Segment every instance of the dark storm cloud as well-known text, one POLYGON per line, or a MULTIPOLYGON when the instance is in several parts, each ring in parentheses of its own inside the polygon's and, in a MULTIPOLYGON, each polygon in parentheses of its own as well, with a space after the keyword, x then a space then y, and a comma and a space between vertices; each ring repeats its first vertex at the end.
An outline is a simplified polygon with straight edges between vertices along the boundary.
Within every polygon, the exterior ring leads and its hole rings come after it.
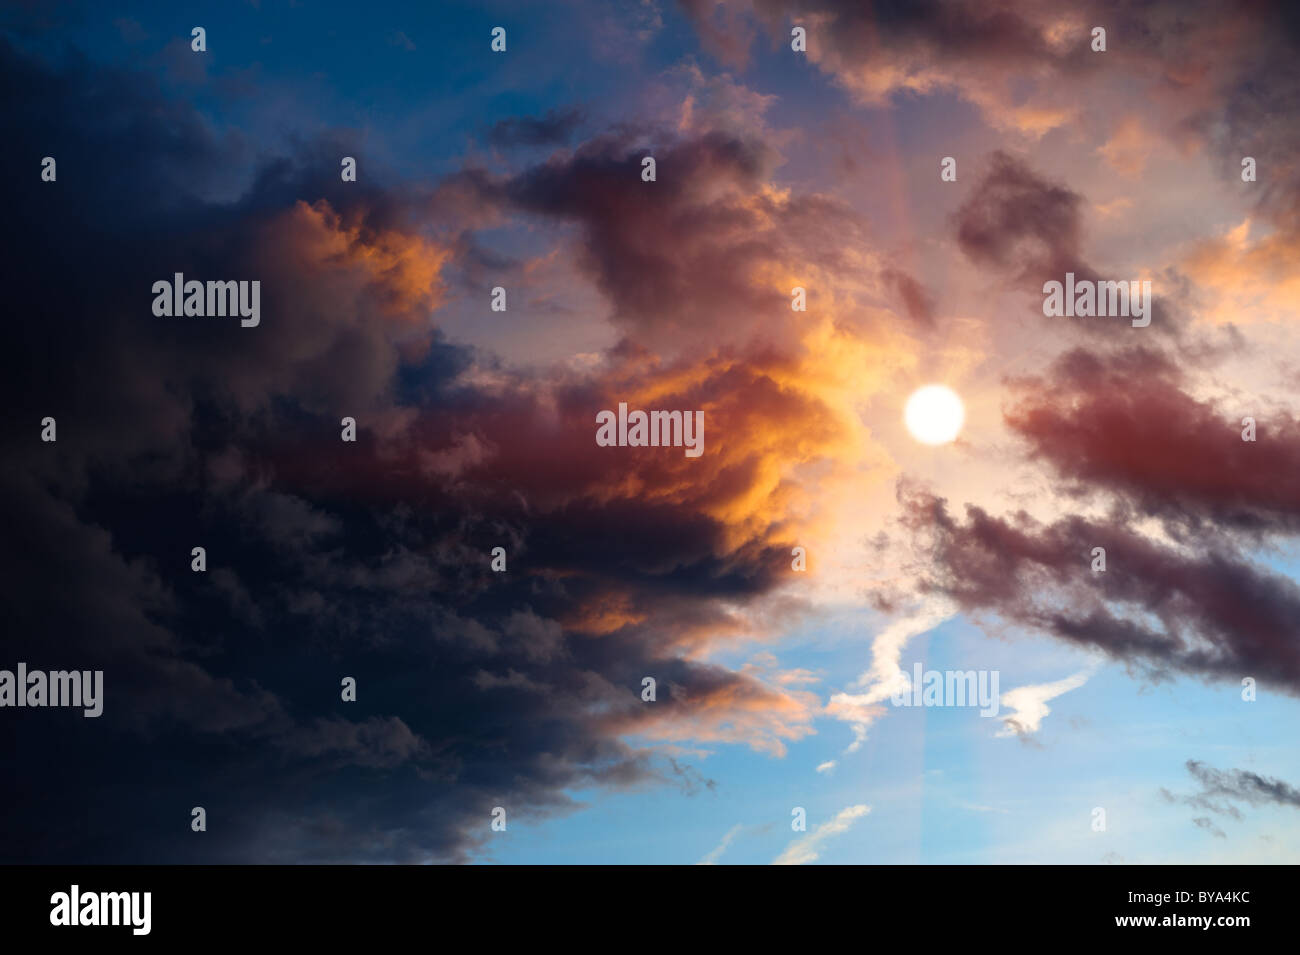
POLYGON ((1252 404, 1228 408, 1195 399, 1183 390, 1182 375, 1169 357, 1152 349, 1137 348, 1105 354, 1076 349, 1060 357, 1045 377, 1018 383, 1016 404, 1007 412, 1007 424, 1027 441, 1033 453, 1074 488, 1102 488, 1127 503, 1134 511, 1164 520, 1176 534, 1213 527, 1263 534, 1294 534, 1300 532, 1300 486, 1293 477, 1300 472, 1300 422, 1286 412, 1252 404), (1243 418, 1249 413, 1256 421, 1256 441, 1243 441, 1243 418))
POLYGON ((436 207, 457 209, 484 220, 506 213, 534 216, 576 228, 576 260, 612 304, 612 318, 632 341, 653 348, 747 344, 754 335, 771 335, 775 316, 789 311, 789 288, 772 288, 771 276, 805 268, 831 272, 861 267, 845 256, 849 243, 865 234, 863 221, 843 204, 819 194, 780 195, 765 187, 778 155, 759 138, 714 129, 687 136, 659 129, 628 127, 599 136, 510 177, 470 168, 444 182, 433 200, 436 207), (649 155, 656 159, 656 181, 642 181, 642 160, 649 155))
POLYGON ((1181 673, 1228 681, 1249 678, 1300 695, 1300 586, 1246 560, 1229 541, 1214 535, 1192 552, 1157 542, 1132 529, 1121 512, 1105 522, 1072 517, 1044 525, 1021 512, 1002 519, 968 504, 963 522, 950 515, 946 501, 910 487, 902 492, 909 522, 935 563, 922 589, 952 597, 964 611, 978 616, 995 615, 1003 621, 1086 647, 1098 648, 1156 681, 1181 673), (1094 572, 1091 568, 1094 547, 1105 548, 1106 571, 1094 572))
MULTIPOLYGON (((650 358, 628 348, 623 378, 482 388, 460 380, 477 358, 445 342, 427 323, 443 296, 439 267, 459 253, 444 241, 483 220, 479 193, 339 183, 340 132, 264 158, 139 79, 78 61, 52 68, 0 44, 0 77, 25 97, 1 118, 10 204, 13 324, 3 353, 0 590, 7 621, 4 664, 105 669, 105 715, 73 724, 33 709, 6 720, 5 763, 18 768, 4 801, 4 859, 43 862, 463 860, 487 846, 491 808, 505 806, 513 821, 576 809, 566 789, 680 780, 689 792, 709 788, 692 770, 620 741, 621 732, 683 738, 680 728, 773 751, 807 731, 808 701, 744 674, 684 661, 679 651, 738 628, 715 600, 752 601, 771 588, 790 551, 776 517, 737 543, 725 516, 763 477, 765 448, 733 443, 707 481, 686 480, 685 458, 601 458, 592 440, 592 413, 644 378, 650 358), (263 322, 253 330, 226 319, 153 317, 151 283, 178 271, 197 279, 260 279, 263 322), (58 183, 38 183, 32 157, 57 155, 58 183), (208 809, 210 840, 186 828, 193 805, 208 809), (639 699, 643 676, 663 679, 654 710, 639 699), (355 446, 338 440, 343 414, 361 423, 355 446), (58 443, 38 441, 42 416, 58 418, 58 443), (508 548, 508 573, 488 570, 491 547, 508 548), (208 574, 190 572, 193 546, 207 548, 208 574), (630 476, 659 492, 640 499, 623 491, 630 476), (339 702, 342 677, 357 679, 357 703, 339 702)), ((724 236, 746 223, 735 209, 691 197, 686 184, 660 183, 659 199, 615 208, 614 175, 640 176, 635 155, 599 146, 506 183, 504 204, 585 227, 593 262, 626 309, 654 308, 645 288, 698 281, 682 260, 643 258, 641 273, 627 272, 638 227, 694 226, 724 236)), ((797 449, 834 432, 831 423, 781 393, 761 368, 730 360, 683 384, 682 407, 717 404, 717 422, 768 422, 797 449)), ((707 137, 666 150, 660 165, 689 181, 754 181, 764 159, 751 143, 707 137)), ((750 253, 740 244, 706 264, 721 271, 750 253)))
POLYGON ((536 167, 507 184, 506 194, 511 203, 525 210, 577 222, 584 228, 583 258, 626 321, 640 324, 690 321, 683 313, 683 302, 702 315, 763 306, 749 281, 748 265, 759 259, 774 260, 778 252, 760 226, 760 210, 709 195, 712 184, 732 184, 752 190, 770 167, 770 158, 761 144, 722 133, 713 133, 656 150, 657 182, 641 183, 642 151, 620 137, 609 137, 583 144, 572 158, 536 167), (646 274, 656 274, 657 281, 645 282, 646 274), (720 235, 731 241, 714 241, 720 235))
MULTIPOLYGON (((626 348, 641 348, 656 359, 733 349, 740 360, 767 346, 786 356, 798 351, 801 325, 780 320, 790 311, 790 287, 863 271, 855 248, 870 241, 867 220, 834 196, 808 191, 771 189, 772 174, 782 160, 762 130, 738 131, 732 119, 719 128, 683 130, 648 124, 623 124, 521 170, 507 174, 472 165, 441 181, 428 208, 473 223, 500 223, 505 217, 540 220, 550 230, 560 225, 571 244, 572 260, 603 294, 626 348), (656 180, 642 180, 645 158, 656 160, 656 180)), ((886 267, 877 273, 877 285, 919 325, 931 325, 933 302, 916 278, 886 267)), ((480 287, 485 283, 484 252, 471 235, 457 237, 468 279, 480 287)), ((841 319, 849 324, 866 320, 847 302, 841 319)))

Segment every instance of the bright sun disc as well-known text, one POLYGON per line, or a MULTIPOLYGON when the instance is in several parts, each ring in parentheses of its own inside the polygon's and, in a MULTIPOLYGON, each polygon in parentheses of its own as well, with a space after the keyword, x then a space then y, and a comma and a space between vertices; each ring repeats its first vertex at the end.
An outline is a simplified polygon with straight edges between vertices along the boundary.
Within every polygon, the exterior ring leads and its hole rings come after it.
POLYGON ((908 430, 918 441, 930 445, 939 445, 953 441, 961 429, 965 415, 963 403, 956 393, 942 385, 928 385, 915 392, 909 399, 906 405, 904 418, 908 430))

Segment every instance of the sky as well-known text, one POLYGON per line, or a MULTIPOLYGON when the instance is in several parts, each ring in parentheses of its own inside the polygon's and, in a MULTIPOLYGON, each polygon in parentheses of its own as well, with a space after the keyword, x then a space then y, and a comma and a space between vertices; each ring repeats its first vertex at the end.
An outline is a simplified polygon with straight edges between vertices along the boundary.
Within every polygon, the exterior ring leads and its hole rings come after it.
POLYGON ((1 861, 59 863, 1159 864, 1300 862, 1300 351, 1294 343, 1300 292, 1300 14, 1289 4, 768 0, 397 4, 263 0, 220 4, 9 2, 0 12, 8 334, 0 359, 2 669, 102 671, 104 712, 0 703, 1 861), (158 311, 155 283, 184 280, 259 282, 258 322, 158 311), (599 414, 620 408, 699 413, 701 450, 601 441, 599 414), (1059 315, 1046 305, 1052 281, 1150 287, 1148 315, 1059 315), (925 444, 904 421, 909 397, 931 384, 954 392, 965 411, 950 440, 925 444), (996 685, 989 713, 946 692, 909 707, 917 669, 996 685))

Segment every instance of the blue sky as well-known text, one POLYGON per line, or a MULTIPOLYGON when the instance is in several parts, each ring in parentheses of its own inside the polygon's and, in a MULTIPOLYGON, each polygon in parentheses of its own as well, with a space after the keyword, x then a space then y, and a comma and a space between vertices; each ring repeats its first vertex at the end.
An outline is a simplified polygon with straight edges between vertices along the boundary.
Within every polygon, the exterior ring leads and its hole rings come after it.
MULTIPOLYGON (((1194 812, 1164 801, 1159 791, 1191 792, 1186 759, 1246 766, 1269 775, 1292 779, 1300 769, 1291 729, 1300 715, 1294 700, 1266 693, 1247 704, 1237 688, 1187 681, 1151 686, 1109 663, 1083 687, 1053 701, 1043 730, 1030 742, 994 737, 996 719, 981 718, 976 710, 953 707, 892 709, 858 753, 842 755, 850 734, 833 725, 797 744, 780 761, 736 747, 721 749, 698 766, 717 786, 693 797, 665 788, 607 798, 594 791, 574 794, 592 807, 565 818, 504 833, 491 858, 503 862, 694 864, 704 858, 734 826, 741 826, 718 863, 769 864, 799 835, 790 829, 790 810, 805 806, 810 830, 849 805, 865 803, 873 810, 838 840, 828 843, 820 861, 829 864, 1132 864, 1289 862, 1296 825, 1284 808, 1261 809, 1223 825, 1230 838, 1220 839, 1189 825, 1194 812), (1107 809, 1107 831, 1092 831, 1092 810, 1107 809), (839 763, 831 774, 818 774, 815 767, 831 759, 839 763)), ((1089 657, 1031 637, 996 643, 962 620, 953 620, 918 641, 908 660, 936 670, 999 669, 1003 690, 1026 683, 1047 682, 1088 666, 1089 657)), ((870 638, 846 625, 836 636, 802 635, 783 663, 827 672, 826 682, 836 686, 853 678, 853 643, 861 647, 870 638)))

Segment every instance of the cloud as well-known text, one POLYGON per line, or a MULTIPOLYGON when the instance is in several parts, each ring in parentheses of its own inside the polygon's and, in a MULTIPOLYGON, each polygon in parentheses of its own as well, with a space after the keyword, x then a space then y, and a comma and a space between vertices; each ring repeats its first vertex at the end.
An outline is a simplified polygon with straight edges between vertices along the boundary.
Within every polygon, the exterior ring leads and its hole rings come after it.
POLYGON ((1096 150, 1110 166, 1122 175, 1133 178, 1141 174, 1151 154, 1159 143, 1146 127, 1140 117, 1131 114, 1119 122, 1109 140, 1096 150))
POLYGON ((679 0, 706 47, 725 64, 734 68, 745 68, 749 59, 749 50, 755 35, 754 27, 738 4, 719 3, 712 0, 679 0))
POLYGON ((870 812, 870 806, 859 804, 844 808, 832 819, 822 824, 811 832, 793 841, 774 861, 773 865, 801 865, 815 862, 819 857, 825 843, 833 837, 848 831, 858 819, 870 812))
MULTIPOLYGON (((1023 158, 998 149, 987 159, 987 167, 967 198, 950 218, 958 247, 976 267, 1004 276, 1010 287, 1039 300, 1033 311, 1038 312, 1046 281, 1064 282, 1067 273, 1073 273, 1077 282, 1097 282, 1111 279, 1101 275, 1084 257, 1083 195, 1038 173, 1023 158)), ((1179 323, 1172 320, 1166 294, 1153 295, 1150 304, 1151 335, 1153 340, 1178 342, 1185 334, 1179 323)), ((1103 320, 1068 321, 1055 325, 1067 335, 1097 339, 1114 333, 1114 323, 1103 320)))
POLYGON ((923 327, 930 328, 935 326, 934 304, 930 295, 914 277, 896 269, 886 269, 880 277, 892 286, 899 296, 904 306, 907 315, 923 327))
POLYGON ((700 865, 716 865, 718 860, 730 845, 733 840, 744 828, 742 824, 737 824, 725 833, 720 843, 703 857, 697 864, 700 865))
MULTIPOLYGON (((1243 803, 1253 806, 1277 806, 1300 808, 1300 790, 1279 779, 1271 778, 1246 770, 1218 770, 1196 760, 1187 760, 1186 767, 1200 787, 1200 791, 1192 794, 1175 794, 1162 787, 1159 794, 1167 803, 1183 805, 1240 821, 1244 816, 1235 803, 1243 803)), ((1226 838, 1226 833, 1218 827, 1210 816, 1200 816, 1192 819, 1193 824, 1219 838, 1226 838)))
POLYGON ((360 724, 337 718, 318 720, 312 727, 292 733, 288 747, 295 756, 318 757, 328 754, 339 759, 338 766, 353 764, 366 767, 389 768, 398 766, 417 756, 426 746, 400 718, 370 718, 360 724))
POLYGON ((1190 551, 1153 540, 1118 522, 1096 522, 1073 516, 1044 525, 1022 512, 1001 519, 968 504, 964 524, 949 515, 946 502, 923 491, 906 491, 913 529, 934 544, 935 563, 920 589, 951 598, 968 613, 990 612, 1012 624, 1052 635, 1079 646, 1097 648, 1157 681, 1178 672, 1234 682, 1251 673, 1289 693, 1300 693, 1300 660, 1296 653, 1296 614, 1300 612, 1300 587, 1245 560, 1234 551, 1190 551), (1107 571, 1090 571, 1090 554, 1098 545, 1106 550, 1107 571))
POLYGON ((1208 831, 1217 838, 1226 838, 1226 833, 1217 827, 1209 817, 1197 817, 1192 820, 1194 825, 1208 831))
POLYGON ((1248 770, 1217 770, 1197 760, 1187 760, 1186 768, 1202 787, 1197 798, 1222 799, 1246 803, 1253 806, 1274 805, 1300 808, 1300 790, 1279 779, 1266 777, 1248 770))
POLYGON ((1073 349, 1057 359, 1046 378, 1018 381, 1017 399, 1006 415, 1009 427, 1028 442, 1034 456, 1049 465, 1072 489, 1097 488, 1120 499, 1128 509, 1160 520, 1179 537, 1216 528, 1255 535, 1293 534, 1300 530, 1300 490, 1286 477, 1300 467, 1300 421, 1285 411, 1261 406, 1251 408, 1263 438, 1253 442, 1242 441, 1242 412, 1195 398, 1186 390, 1185 376, 1167 354, 1149 348, 1129 348, 1105 354, 1085 349, 1073 349))
POLYGON ((807 59, 831 76, 863 104, 884 105, 896 94, 956 93, 976 104, 994 126, 1036 138, 1074 115, 1073 101, 1055 91, 1065 83, 1076 84, 1097 65, 1088 60, 1083 18, 1070 17, 1045 4, 994 3, 974 7, 940 2, 855 4, 831 0, 756 0, 752 3, 685 4, 705 44, 730 64, 743 65, 754 35, 750 16, 763 26, 774 44, 789 45, 789 25, 803 25, 808 33, 807 59))
POLYGON ((910 677, 900 666, 902 652, 911 639, 931 630, 955 614, 955 606, 939 597, 923 601, 910 613, 892 620, 872 641, 872 666, 858 677, 856 685, 865 689, 862 693, 834 693, 826 707, 826 714, 850 724, 854 738, 845 753, 855 752, 865 740, 869 727, 885 713, 884 701, 907 692, 911 687, 910 677))
POLYGON ((1019 271, 1019 277, 1032 287, 1048 276, 1063 277, 1065 272, 1080 268, 1081 214, 1082 197, 1066 187, 1049 182, 1033 171, 1024 161, 1000 150, 991 155, 989 167, 955 215, 956 238, 961 249, 973 262, 1005 271, 1019 271))
POLYGON ((1284 142, 1284 104, 1296 87, 1292 46, 1296 23, 1285 3, 1265 3, 1233 9, 1209 0, 1158 0, 1138 5, 1099 0, 1065 8, 1048 0, 1004 0, 976 5, 929 0, 893 0, 866 5, 846 0, 693 0, 682 4, 706 48, 732 66, 744 65, 760 28, 775 48, 789 49, 791 25, 807 29, 807 59, 865 105, 884 106, 908 96, 952 95, 973 104, 991 128, 1032 142, 1065 125, 1112 124, 1116 100, 1156 104, 1177 117, 1169 125, 1183 134, 1234 142, 1284 142), (1107 29, 1108 47, 1104 53, 1092 51, 1092 29, 1100 24, 1107 29), (1145 38, 1139 45, 1125 42, 1132 37, 1145 38))
POLYGON ((1027 736, 1037 732, 1043 720, 1052 710, 1046 705, 1048 701, 1083 685, 1094 671, 1088 669, 1052 683, 1029 685, 1012 689, 1001 695, 1001 705, 1012 708, 1013 712, 1000 717, 1003 725, 996 735, 1001 736, 1027 736))

